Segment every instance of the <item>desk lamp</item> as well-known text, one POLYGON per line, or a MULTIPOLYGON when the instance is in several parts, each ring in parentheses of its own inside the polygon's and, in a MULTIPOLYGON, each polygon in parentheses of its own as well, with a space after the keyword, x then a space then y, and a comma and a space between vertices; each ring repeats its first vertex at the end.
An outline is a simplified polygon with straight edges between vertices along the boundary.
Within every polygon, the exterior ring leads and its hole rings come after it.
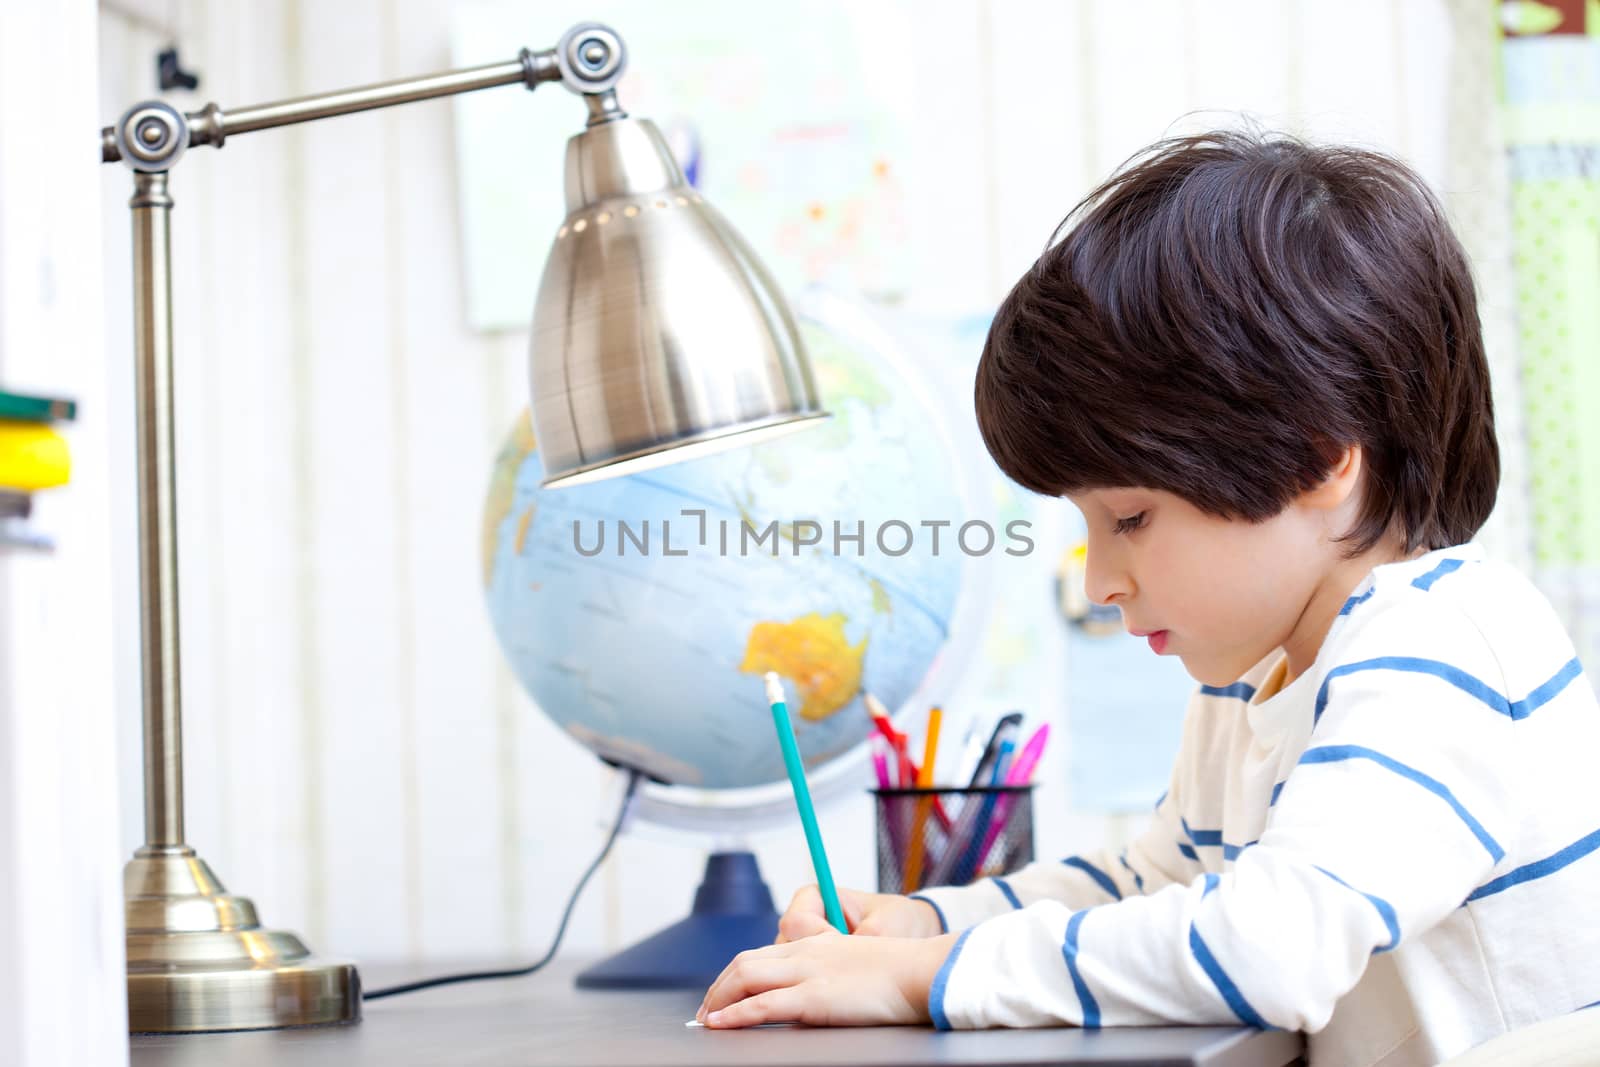
POLYGON ((530 350, 533 419, 549 486, 561 486, 644 469, 795 430, 825 419, 796 326, 774 282, 735 231, 685 180, 656 126, 622 111, 613 92, 628 59, 623 41, 603 24, 583 23, 567 31, 552 50, 520 52, 515 60, 227 111, 213 103, 187 115, 156 99, 137 104, 101 134, 102 159, 132 169, 137 488, 146 842, 125 868, 129 1017, 132 1032, 236 1030, 355 1021, 360 1015, 360 983, 354 963, 315 957, 293 933, 262 928, 250 899, 229 893, 184 837, 183 812, 171 286, 169 173, 191 146, 222 147, 227 138, 273 127, 504 85, 560 82, 588 105, 587 127, 568 141, 565 162, 566 217, 555 236, 537 298, 530 350))

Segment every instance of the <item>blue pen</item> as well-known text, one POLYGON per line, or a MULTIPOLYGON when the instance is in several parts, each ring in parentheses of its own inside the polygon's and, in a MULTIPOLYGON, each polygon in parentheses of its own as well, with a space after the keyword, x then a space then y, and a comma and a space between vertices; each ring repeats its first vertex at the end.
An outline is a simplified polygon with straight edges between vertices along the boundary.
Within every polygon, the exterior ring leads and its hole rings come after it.
POLYGON ((766 690, 783 757, 805 833, 826 915, 830 923, 842 934, 849 934, 823 845, 798 748, 784 698, 780 678, 775 672, 765 674, 766 690))
MULTIPOLYGON (((974 866, 981 861, 980 848, 986 836, 996 801, 996 793, 990 792, 985 795, 978 819, 955 871, 957 877, 965 876, 968 881, 977 873, 974 866)), ((1004 774, 1014 748, 1013 742, 1008 738, 1002 742, 989 782, 990 790, 1004 783, 1004 774)))

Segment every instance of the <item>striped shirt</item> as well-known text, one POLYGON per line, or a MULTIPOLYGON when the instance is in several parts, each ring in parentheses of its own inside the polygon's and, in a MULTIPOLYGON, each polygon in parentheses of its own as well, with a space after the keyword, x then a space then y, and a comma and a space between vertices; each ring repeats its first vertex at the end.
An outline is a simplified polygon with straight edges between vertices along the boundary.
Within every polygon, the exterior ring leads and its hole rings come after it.
POLYGON ((1177 764, 1148 831, 1124 852, 1037 862, 1003 879, 924 892, 948 930, 965 930, 931 987, 930 1012, 938 1027, 1240 1023, 1305 1031, 1312 1065, 1431 1064, 1503 1032, 1600 1002, 1600 705, 1546 599, 1526 579, 1469 544, 1374 568, 1345 604, 1311 667, 1287 685, 1281 652, 1227 688, 1202 687, 1189 704, 1177 764))

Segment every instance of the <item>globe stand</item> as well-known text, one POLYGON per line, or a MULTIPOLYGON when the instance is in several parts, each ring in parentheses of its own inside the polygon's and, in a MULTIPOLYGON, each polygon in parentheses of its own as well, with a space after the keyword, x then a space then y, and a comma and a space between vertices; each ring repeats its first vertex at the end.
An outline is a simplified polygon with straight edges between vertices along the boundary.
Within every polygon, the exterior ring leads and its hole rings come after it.
POLYGON ((690 916, 581 972, 575 983, 581 989, 705 989, 740 951, 772 943, 777 933, 779 916, 752 852, 716 852, 709 856, 690 916))

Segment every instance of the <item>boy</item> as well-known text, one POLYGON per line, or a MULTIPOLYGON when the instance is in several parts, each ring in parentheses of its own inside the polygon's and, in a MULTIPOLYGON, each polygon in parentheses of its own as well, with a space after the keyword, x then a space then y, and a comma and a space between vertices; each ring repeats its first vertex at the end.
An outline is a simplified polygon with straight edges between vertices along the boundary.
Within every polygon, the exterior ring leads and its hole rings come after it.
POLYGON ((1229 131, 1160 143, 1069 214, 1070 229, 1008 294, 993 323, 976 377, 977 416, 989 450, 1008 475, 1038 493, 1067 496, 1089 527, 1088 593, 1203 684, 1189 706, 1175 771, 1149 831, 1124 853, 1036 863, 1011 876, 907 897, 845 893, 847 919, 861 937, 829 934, 813 889, 796 895, 777 945, 740 955, 708 991, 700 1018, 714 1028, 790 1019, 815 1024, 933 1023, 940 1027, 1241 1023, 1307 1031, 1312 1064, 1434 1063, 1499 1033, 1600 1001, 1600 786, 1600 707, 1547 601, 1524 579, 1467 544, 1492 509, 1499 475, 1488 378, 1468 263, 1431 194, 1407 167, 1380 154, 1229 131))

